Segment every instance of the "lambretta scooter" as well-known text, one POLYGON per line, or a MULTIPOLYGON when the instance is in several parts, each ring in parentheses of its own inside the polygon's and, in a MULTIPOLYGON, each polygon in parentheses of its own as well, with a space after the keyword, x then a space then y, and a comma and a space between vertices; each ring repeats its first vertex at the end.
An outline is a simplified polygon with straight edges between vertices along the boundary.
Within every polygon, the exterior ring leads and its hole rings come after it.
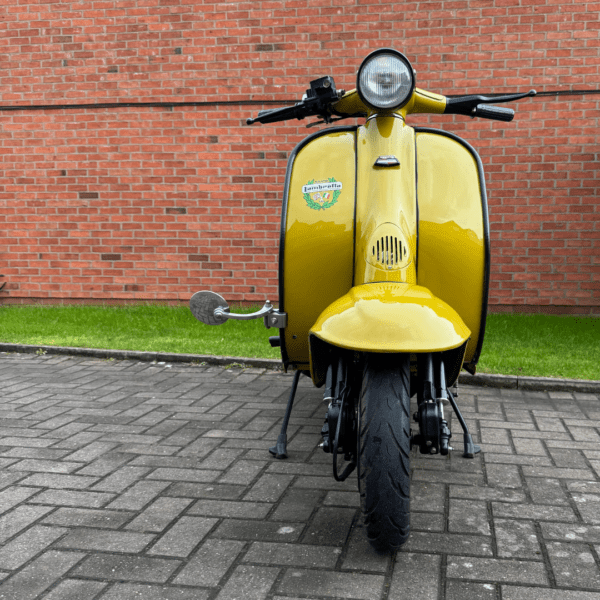
POLYGON ((294 106, 262 111, 247 123, 269 123, 318 115, 326 125, 345 118, 366 117, 364 125, 326 128, 306 138, 293 151, 288 162, 283 200, 279 262, 279 310, 267 301, 260 312, 234 315, 221 295, 208 291, 197 292, 190 301, 192 313, 201 321, 214 326, 230 319, 264 318, 265 326, 279 328, 279 336, 270 337, 272 346, 280 346, 284 368, 296 370, 280 436, 270 452, 279 459, 287 456, 287 428, 300 373, 309 374, 328 405, 320 447, 332 455, 334 479, 343 482, 356 467, 362 512, 369 541, 380 549, 403 545, 409 534, 409 455, 414 445, 424 454, 448 455, 452 435, 444 415, 445 404, 451 405, 463 430, 464 456, 470 459, 478 452, 451 391, 462 368, 474 374, 483 343, 487 304, 490 258, 487 201, 481 160, 472 146, 446 131, 406 125, 406 117, 415 113, 448 114, 511 121, 515 111, 491 104, 534 96, 536 92, 489 97, 477 95, 444 97, 415 87, 415 72, 405 56, 390 48, 372 52, 359 67, 355 91, 337 91, 332 76, 312 81, 302 100, 294 106), (417 410, 413 417, 419 432, 411 432, 410 397, 416 394, 417 410))

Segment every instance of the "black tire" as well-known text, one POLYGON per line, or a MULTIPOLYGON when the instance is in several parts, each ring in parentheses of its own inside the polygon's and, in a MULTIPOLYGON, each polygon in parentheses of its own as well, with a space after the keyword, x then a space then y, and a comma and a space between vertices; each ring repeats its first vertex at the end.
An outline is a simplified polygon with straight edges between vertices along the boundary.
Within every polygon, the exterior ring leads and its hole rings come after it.
POLYGON ((374 547, 381 550, 400 547, 409 537, 410 513, 410 359, 409 354, 367 354, 365 362, 363 380, 359 403, 358 461, 358 481, 362 513, 364 518, 368 539, 374 547))

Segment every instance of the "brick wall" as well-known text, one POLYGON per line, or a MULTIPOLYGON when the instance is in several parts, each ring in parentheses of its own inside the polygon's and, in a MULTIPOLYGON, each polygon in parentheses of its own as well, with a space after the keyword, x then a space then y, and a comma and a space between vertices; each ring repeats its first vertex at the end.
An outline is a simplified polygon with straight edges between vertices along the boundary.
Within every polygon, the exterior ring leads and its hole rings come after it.
POLYGON ((196 289, 213 288, 233 300, 257 301, 277 297, 277 250, 281 197, 287 155, 308 132, 302 123, 246 127, 243 120, 275 100, 281 104, 300 98, 310 79, 331 73, 339 88, 353 88, 356 69, 368 51, 389 45, 405 53, 416 67, 418 86, 442 93, 525 91, 533 87, 548 94, 516 104, 517 118, 509 124, 449 117, 413 118, 412 124, 441 126, 464 137, 479 150, 487 170, 492 232, 492 272, 490 304, 497 309, 600 311, 600 229, 597 203, 599 135, 599 53, 600 3, 581 0, 501 0, 409 2, 328 0, 221 3, 180 0, 104 0, 92 3, 5 0, 0 10, 0 226, 3 236, 0 272, 8 283, 0 298, 13 302, 39 300, 186 300, 196 289))

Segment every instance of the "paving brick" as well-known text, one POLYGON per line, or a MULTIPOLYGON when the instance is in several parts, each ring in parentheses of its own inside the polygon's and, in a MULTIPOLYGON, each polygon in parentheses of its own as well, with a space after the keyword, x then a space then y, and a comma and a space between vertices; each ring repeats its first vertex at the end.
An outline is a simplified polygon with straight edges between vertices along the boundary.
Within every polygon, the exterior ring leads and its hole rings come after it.
POLYGON ((179 519, 166 533, 162 535, 150 550, 146 554, 153 555, 160 555, 185 558, 192 552, 216 524, 218 519, 184 516, 179 519))
POLYGON ((264 467, 264 464, 259 462, 239 460, 219 479, 219 483, 225 483, 245 485, 250 484, 264 467))
POLYGON ((132 510, 140 510, 155 498, 164 490, 169 486, 169 482, 155 481, 140 481, 115 499, 106 507, 111 509, 132 510))
POLYGON ((324 568, 334 568, 341 553, 340 549, 327 546, 313 546, 301 544, 254 542, 244 557, 244 562, 288 566, 324 568))
POLYGON ((52 551, 48 551, 8 579, 2 584, 1 593, 3 597, 7 599, 12 598, 22 600, 32 600, 50 587, 77 564, 85 556, 81 553, 52 551))
POLYGON ((55 527, 48 527, 41 525, 35 525, 24 532, 0 548, 0 563, 3 569, 15 570, 52 544, 69 530, 65 528, 55 527))
POLYGON ((153 532, 161 532, 183 511, 192 503, 192 499, 180 498, 172 498, 162 497, 157 499, 130 523, 125 527, 131 531, 153 532))
POLYGON ((520 521, 501 519, 494 519, 494 525, 498 556, 502 558, 523 558, 531 560, 542 560, 542 554, 540 545, 538 541, 534 524, 530 521, 520 521))
POLYGON ((252 502, 237 502, 222 500, 211 500, 203 499, 198 501, 188 510, 188 514, 222 517, 229 517, 245 519, 264 519, 267 514, 272 508, 271 504, 252 502))
POLYGON ((137 581, 153 583, 164 583, 179 566, 181 562, 174 560, 137 556, 96 554, 89 556, 72 572, 73 575, 91 578, 121 581, 137 581))
POLYGON ((482 581, 497 582, 523 583, 543 585, 549 585, 544 565, 536 562, 514 560, 504 560, 488 558, 477 558, 473 557, 463 558, 449 556, 447 564, 447 577, 458 579, 474 579, 482 581))
POLYGON ((492 552, 491 543, 493 538, 485 536, 463 535, 461 534, 412 532, 407 543, 403 546, 403 550, 411 552, 417 552, 453 554, 462 554, 472 556, 491 556, 492 552))
MULTIPOLYGON (((380 552, 374 549, 369 542, 366 534, 366 530, 363 523, 357 523, 352 530, 347 545, 347 550, 342 562, 342 569, 384 573, 388 570, 391 560, 390 553, 380 552)), ((299 564, 295 566, 303 566, 299 564)))
POLYGON ((553 573, 559 587, 581 587, 589 589, 600 589, 600 570, 588 545, 584 544, 552 542, 546 545, 553 573))
POLYGON ((446 584, 446 600, 497 600, 497 585, 488 583, 476 583, 461 581, 448 580, 446 584))
POLYGON ((545 539, 556 540, 590 542, 595 543, 600 542, 600 526, 587 525, 576 523, 570 523, 566 524, 560 523, 541 523, 542 534, 545 539))
POLYGON ((542 506, 530 504, 510 504, 502 502, 492 502, 492 510, 494 518, 502 518, 500 517, 519 519, 525 519, 541 521, 561 521, 574 522, 578 520, 573 510, 567 506, 542 506))
MULTIPOLYGON (((128 600, 132 599, 155 600, 207 600, 212 592, 196 588, 186 589, 169 586, 117 583, 101 597, 101 600, 128 600)), ((73 600, 80 600, 81 597, 73 597, 73 600)))
POLYGON ((325 597, 348 598, 360 600, 372 600, 381 596, 384 584, 384 577, 380 575, 370 575, 355 573, 329 572, 324 571, 293 569, 288 569, 278 587, 278 591, 285 594, 299 594, 305 597, 316 596, 325 597))
POLYGON ((105 583, 86 580, 66 579, 62 581, 45 596, 43 600, 80 600, 83 598, 93 598, 108 586, 105 583))
POLYGON ((115 529, 120 528, 123 524, 131 519, 135 513, 119 511, 70 508, 60 508, 41 521, 45 524, 61 525, 75 527, 89 527, 115 529))
POLYGON ((524 492, 520 490, 511 489, 461 486, 450 485, 449 492, 451 498, 461 498, 475 500, 496 500, 509 503, 521 503, 526 500, 526 496, 524 492))
POLYGON ((209 539, 194 554, 174 580, 175 584, 189 585, 205 587, 213 587, 218 585, 220 581, 236 559, 244 547, 244 543, 239 541, 209 539))
POLYGON ((218 538, 254 541, 268 541, 281 542, 296 541, 300 536, 304 528, 303 523, 266 522, 235 519, 224 519, 212 536, 218 538))
POLYGON ((63 489, 84 489, 89 487, 99 480, 97 477, 74 475, 70 475, 55 473, 36 473, 21 481, 19 485, 23 485, 63 489))
POLYGON ((79 491, 56 489, 44 491, 29 500, 29 503, 62 506, 71 506, 95 508, 99 508, 104 506, 114 498, 114 494, 86 491, 79 491))
POLYGON ((513 465, 499 464, 486 464, 486 472, 488 485, 493 487, 508 488, 522 488, 522 482, 518 466, 513 465))
POLYGON ((82 467, 82 463, 64 461, 63 462, 48 460, 24 459, 9 466, 11 470, 27 472, 27 471, 36 472, 61 473, 70 473, 73 471, 82 467))
MULTIPOLYGON (((356 492, 341 492, 330 491, 327 494, 323 502, 324 505, 335 506, 343 506, 357 508, 360 506, 360 495, 356 492)), ((416 486, 412 486, 411 491, 411 501, 413 501, 413 488, 416 486)), ((419 506, 418 510, 426 510, 426 508, 422 508, 419 506)), ((295 490, 293 491, 299 492, 299 490, 295 490)), ((313 498, 314 495, 310 494, 313 498)))
MULTIPOLYGON (((221 471, 211 470, 190 469, 176 468, 158 468, 147 476, 148 479, 152 479, 172 481, 185 481, 202 483, 205 482, 211 482, 221 475, 221 471)), ((235 483, 230 481, 225 481, 221 478, 221 482, 228 482, 235 483)))
POLYGON ((422 554, 413 554, 406 552, 400 552, 397 556, 396 564, 394 565, 389 595, 389 600, 403 600, 407 598, 419 598, 423 600, 436 600, 439 596, 440 571, 441 567, 441 557, 436 555, 422 554))
POLYGON ((94 485, 91 489, 94 491, 100 491, 120 493, 143 477, 143 476, 151 470, 148 468, 132 466, 124 466, 94 485))
POLYGON ((559 589, 554 589, 535 587, 524 587, 509 585, 501 585, 503 600, 600 600, 600 593, 559 589))
POLYGON ((256 482, 244 497, 245 500, 252 500, 266 502, 276 502, 282 496, 293 479, 292 475, 279 474, 277 475, 268 473, 262 475, 256 482))
POLYGON ((484 535, 491 535, 489 523, 490 515, 488 513, 488 508, 486 502, 479 502, 462 499, 451 499, 448 521, 448 530, 453 533, 474 533, 484 535))
POLYGON ((38 506, 31 506, 21 505, 6 513, 0 519, 0 544, 1 544, 50 512, 53 508, 38 506))
POLYGON ((545 467, 523 466, 523 472, 526 477, 538 477, 549 478, 585 480, 593 478, 593 472, 589 469, 573 469, 553 467, 545 467))
POLYGON ((204 498, 217 499, 234 500, 240 498, 247 490, 246 486, 226 484, 206 483, 194 484, 196 483, 178 482, 172 484, 164 493, 164 495, 185 497, 192 498, 204 498))
POLYGON ((559 481, 555 479, 545 478, 526 478, 527 486, 534 503, 545 505, 570 505, 569 500, 559 481))
POLYGON ((108 552, 112 552, 135 553, 140 552, 154 539, 154 535, 122 531, 101 530, 81 528, 71 532, 60 540, 56 545, 57 547, 84 550, 94 550, 108 552))
POLYGON ((312 544, 343 545, 346 541, 350 531, 353 522, 357 515, 356 509, 323 507, 318 510, 303 537, 301 542, 312 544))

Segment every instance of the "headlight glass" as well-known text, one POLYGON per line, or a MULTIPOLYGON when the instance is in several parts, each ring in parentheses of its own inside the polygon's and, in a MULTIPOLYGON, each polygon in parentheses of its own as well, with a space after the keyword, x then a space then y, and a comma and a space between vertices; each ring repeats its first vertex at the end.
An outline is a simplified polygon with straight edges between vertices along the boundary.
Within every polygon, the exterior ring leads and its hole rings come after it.
POLYGON ((412 68, 402 55, 390 52, 383 52, 366 59, 359 71, 357 84, 360 92, 366 102, 375 108, 382 109, 391 109, 403 105, 409 98, 412 92, 414 83, 412 68))

